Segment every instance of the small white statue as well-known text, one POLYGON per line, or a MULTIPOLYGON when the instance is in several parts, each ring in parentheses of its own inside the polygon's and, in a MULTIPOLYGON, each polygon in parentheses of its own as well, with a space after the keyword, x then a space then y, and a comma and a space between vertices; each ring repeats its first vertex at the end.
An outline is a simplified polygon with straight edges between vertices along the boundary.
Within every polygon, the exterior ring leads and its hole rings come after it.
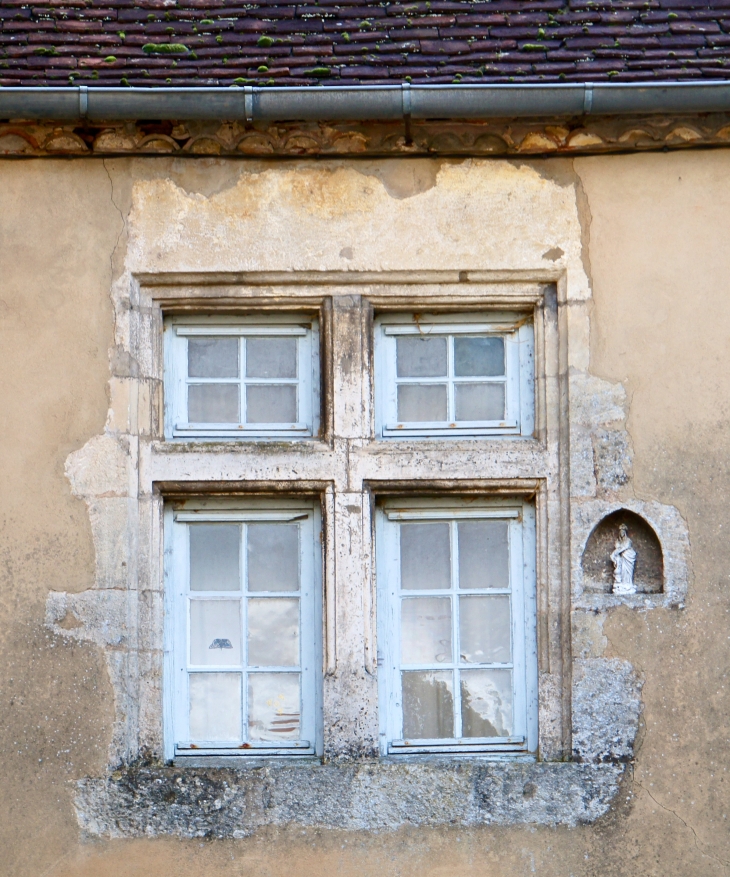
POLYGON ((621 524, 619 528, 619 537, 615 543, 614 550, 609 556, 614 566, 614 578, 613 593, 623 595, 637 593, 633 578, 637 554, 628 535, 626 524, 621 524))

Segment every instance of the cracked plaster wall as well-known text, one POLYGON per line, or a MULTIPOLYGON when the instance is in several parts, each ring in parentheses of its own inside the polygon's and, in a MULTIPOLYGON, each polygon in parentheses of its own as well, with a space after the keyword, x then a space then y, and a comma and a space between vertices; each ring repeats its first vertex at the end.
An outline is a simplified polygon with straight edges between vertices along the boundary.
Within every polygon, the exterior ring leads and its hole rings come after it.
MULTIPOLYGON (((720 532, 685 486, 693 476, 709 484, 707 464, 683 442, 676 396, 686 399, 705 440, 725 421, 707 390, 697 403, 693 381, 677 371, 677 347, 687 372, 699 331, 691 311, 684 326, 668 313, 684 292, 678 282, 665 287, 667 262, 689 278, 685 264, 667 252, 653 202, 666 194, 671 206, 692 204, 692 222, 683 214, 678 224, 696 241, 713 228, 709 195, 722 177, 724 154, 715 154, 708 171, 691 156, 599 159, 570 163, 425 162, 401 171, 393 161, 366 168, 346 165, 232 167, 223 162, 107 161, 108 181, 97 180, 94 197, 111 232, 102 248, 114 266, 115 342, 112 348, 111 406, 105 430, 68 458, 67 473, 75 494, 87 503, 96 557, 95 577, 87 552, 48 601, 46 618, 56 647, 70 654, 86 641, 103 649, 116 697, 115 733, 107 737, 111 763, 141 720, 121 697, 123 679, 145 663, 144 644, 124 642, 128 631, 138 627, 125 592, 130 496, 135 506, 134 440, 154 424, 130 422, 129 394, 150 389, 133 379, 140 365, 130 357, 128 307, 131 271, 462 267, 531 268, 557 264, 568 273, 571 413, 571 500, 574 522, 622 504, 669 518, 657 531, 667 553, 684 563, 683 589, 689 584, 686 520, 699 531, 692 547, 715 545, 720 532), (659 312, 671 335, 675 393, 669 393, 645 350, 649 314, 659 312), (652 375, 674 419, 659 409, 645 375, 652 375), (637 390, 656 416, 635 413, 637 390), (648 300, 635 295, 639 280, 648 300), (693 185, 681 189, 682 172, 693 185)), ((701 666, 693 638, 692 609, 708 621, 712 610, 726 612, 706 570, 701 597, 682 613, 665 601, 629 608, 612 601, 582 606, 578 587, 574 615, 574 764, 476 768, 458 779, 449 820, 462 826, 463 838, 433 827, 443 820, 396 808, 388 818, 351 795, 340 813, 303 820, 316 834, 301 838, 287 833, 286 824, 301 821, 287 804, 255 803, 259 783, 285 798, 294 787, 258 776, 247 784, 231 781, 232 800, 250 797, 252 820, 262 839, 280 831, 288 846, 267 861, 279 870, 297 849, 307 849, 321 868, 335 847, 326 827, 376 830, 411 824, 399 861, 408 870, 430 844, 445 860, 492 874, 490 861, 500 861, 500 873, 567 873, 594 874, 596 857, 604 857, 600 873, 619 873, 631 855, 611 842, 620 833, 646 873, 653 873, 646 849, 657 850, 675 874, 678 860, 699 873, 722 873, 723 843, 694 824, 707 796, 721 805, 724 789, 709 781, 724 770, 720 753, 721 667, 701 666), (551 789, 534 772, 568 768, 584 790, 608 775, 608 785, 595 798, 604 804, 583 814, 540 810, 551 789), (691 719, 689 673, 698 677, 708 694, 708 708, 693 719, 706 733, 691 803, 677 777, 677 758, 694 758, 679 719, 691 719), (608 812, 595 828, 546 836, 531 829, 477 830, 477 823, 589 823, 608 812), (631 761, 639 727, 639 765, 626 773, 621 763, 631 761), (480 816, 486 781, 492 804, 480 816), (674 837, 674 826, 684 827, 684 843, 674 837), (670 765, 660 748, 674 753, 670 765)), ((177 779, 156 771, 135 790, 129 776, 93 780, 104 772, 79 769, 78 816, 86 832, 110 836, 166 833, 154 789, 177 779), (127 828, 118 824, 120 798, 130 815, 127 828)), ((207 813, 211 778, 180 780, 203 789, 179 793, 179 836, 199 835, 184 808, 197 799, 207 813)), ((79 850, 67 839, 65 848, 81 870, 94 861, 114 862, 114 845, 79 850)), ((354 868, 367 848, 374 864, 392 842, 372 836, 344 855, 344 869, 354 868)), ((722 258, 710 247, 701 286, 708 296, 722 273, 722 258)), ((187 862, 212 866, 220 852, 178 847, 187 862)), ((669 365, 668 341, 649 331, 649 349, 669 365)), ((224 826, 225 819, 205 817, 203 834, 237 834, 224 826)), ((108 693, 86 701, 93 715, 109 708, 108 693)), ((362 781, 367 769, 353 767, 345 782, 362 781)), ((246 861, 262 847, 234 847, 246 861)), ((99 355, 93 369, 97 383, 106 379, 99 355)), ((99 265, 97 295, 110 277, 99 265)), ((164 857, 165 844, 158 840, 155 855, 164 857)), ((109 313, 103 294, 96 307, 109 313)))

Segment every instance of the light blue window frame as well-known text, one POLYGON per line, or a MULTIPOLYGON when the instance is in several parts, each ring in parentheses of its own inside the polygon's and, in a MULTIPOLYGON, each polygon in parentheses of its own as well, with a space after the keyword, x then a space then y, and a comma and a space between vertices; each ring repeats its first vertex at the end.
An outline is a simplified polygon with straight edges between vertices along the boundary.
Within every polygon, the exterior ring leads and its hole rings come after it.
POLYGON ((460 502, 417 500, 388 501, 376 511, 376 550, 380 750, 382 755, 401 755, 425 753, 492 753, 512 758, 520 754, 535 756, 538 744, 538 701, 536 603, 536 541, 534 504, 526 501, 460 502), (470 589, 462 593, 469 596, 511 594, 511 661, 498 664, 466 664, 460 660, 421 667, 408 665, 407 669, 454 670, 455 682, 453 687, 455 726, 455 737, 448 739, 404 739, 401 676, 401 610, 403 599, 420 596, 452 598, 453 658, 458 658, 458 550, 454 532, 459 521, 482 519, 508 521, 510 589, 470 589), (460 738, 460 690, 458 676, 461 669, 508 668, 512 670, 513 700, 513 729, 510 737, 460 738), (448 522, 451 527, 451 588, 447 590, 402 590, 400 586, 400 523, 413 522, 448 522))
POLYGON ((168 760, 180 755, 301 756, 322 754, 321 690, 322 680, 322 587, 321 516, 318 504, 298 501, 268 501, 234 506, 229 503, 202 500, 186 502, 184 508, 166 505, 164 515, 165 559, 165 666, 164 689, 164 751, 168 760), (259 668, 248 666, 246 647, 246 615, 248 594, 246 590, 246 524, 263 522, 296 522, 299 528, 300 591, 250 592, 257 598, 298 597, 300 612, 299 628, 300 658, 298 667, 259 668), (247 734, 247 678, 252 672, 301 672, 300 738, 276 744, 270 742, 250 740, 247 734), (189 532, 191 523, 241 523, 241 591, 209 591, 190 593, 189 532), (218 600, 240 599, 242 642, 242 660, 240 665, 194 666, 190 660, 189 611, 191 599, 218 600), (203 673, 239 674, 240 680, 241 719, 239 736, 225 741, 192 740, 189 728, 189 681, 192 674, 203 673))
POLYGON ((534 431, 534 374, 534 329, 532 320, 514 312, 494 312, 415 316, 411 314, 391 314, 378 317, 375 322, 374 350, 375 354, 375 419, 376 435, 380 438, 442 438, 492 436, 532 436, 534 431), (441 422, 399 422, 397 408, 397 387, 410 379, 398 378, 396 364, 396 339, 403 335, 444 336, 448 339, 448 373, 442 377, 413 379, 417 384, 446 383, 448 388, 448 420, 441 422), (457 378, 454 374, 453 339, 458 336, 494 336, 503 338, 505 347, 505 373, 503 377, 457 378), (475 381, 505 384, 505 419, 498 421, 455 421, 454 398, 454 385, 475 381))
POLYGON ((226 439, 307 438, 318 434, 320 419, 320 369, 318 320, 304 317, 277 315, 249 317, 166 317, 164 325, 164 359, 165 435, 167 439, 226 439), (246 339, 255 337, 295 338, 297 342, 297 375, 295 379, 263 379, 246 377, 246 339), (235 337, 239 339, 239 378, 188 378, 188 338, 235 337), (235 384, 239 386, 240 400, 240 423, 190 423, 188 416, 187 389, 189 383, 201 384, 206 382, 235 384), (246 386, 251 385, 296 384, 297 420, 292 423, 246 423, 246 386))

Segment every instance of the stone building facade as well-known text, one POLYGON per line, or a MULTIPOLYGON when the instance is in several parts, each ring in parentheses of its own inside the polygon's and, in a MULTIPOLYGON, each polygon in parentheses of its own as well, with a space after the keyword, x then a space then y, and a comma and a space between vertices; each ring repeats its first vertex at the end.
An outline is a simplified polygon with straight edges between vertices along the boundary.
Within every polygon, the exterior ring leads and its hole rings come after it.
MULTIPOLYGON (((292 120, 7 118, 0 125, 0 286, 4 360, 2 727, 4 874, 277 874, 580 875, 722 875, 728 870, 726 704, 727 647, 726 472, 727 225, 730 116, 716 105, 707 110, 468 119, 292 120), (299 527, 298 583, 284 599, 253 583, 256 564, 280 562, 284 549, 236 554, 236 606, 246 605, 249 656, 278 636, 270 623, 256 640, 251 621, 267 599, 301 600, 294 640, 312 645, 288 661, 233 661, 240 629, 229 625, 234 597, 217 591, 216 639, 194 660, 195 635, 180 610, 212 590, 182 534, 195 527, 259 528, 264 521, 299 527), (253 411, 252 385, 296 387, 297 417, 245 418, 227 427, 186 389, 209 374, 253 411), (451 527, 448 581, 436 597, 408 595, 404 528, 451 527), (268 715, 254 691, 260 663, 272 675, 302 674, 295 716, 281 705, 268 715), (255 372, 253 338, 299 338, 297 368, 265 372, 255 372), (240 671, 249 682, 188 710, 191 667, 213 666, 222 686, 240 671), (432 636, 437 599, 462 608, 436 661, 405 659, 432 636), (444 387, 448 418, 409 416, 401 386, 444 387), (435 703, 422 687, 408 702, 408 672, 440 684, 438 734, 413 731, 435 703), (408 344, 443 338, 449 367, 405 366, 408 344), (235 745, 208 717, 236 699, 248 729, 235 745), (494 520, 508 533, 510 582, 484 585, 499 555, 494 520), (211 339, 225 339, 237 365, 232 373, 206 372, 211 339), (468 381, 498 401, 499 414, 466 414, 468 381), (409 640, 407 600, 431 600, 409 640), (505 660, 494 619, 511 599, 505 660), (508 707, 496 714, 494 688, 509 672, 508 707), (499 365, 472 365, 485 350, 501 351, 499 365), (467 532, 479 536, 469 567, 467 532), (472 657, 475 648, 493 649, 489 661, 472 657)), ((690 4, 655 5, 652 22, 625 5, 607 12, 627 27, 664 27, 702 52, 726 24, 690 4)), ((421 583, 438 574, 437 529, 430 529, 413 559, 421 583)), ((221 582, 223 542, 206 562, 221 582)), ((547 2, 539 13, 567 28, 547 2)), ((494 16, 518 15, 495 0, 494 16)))

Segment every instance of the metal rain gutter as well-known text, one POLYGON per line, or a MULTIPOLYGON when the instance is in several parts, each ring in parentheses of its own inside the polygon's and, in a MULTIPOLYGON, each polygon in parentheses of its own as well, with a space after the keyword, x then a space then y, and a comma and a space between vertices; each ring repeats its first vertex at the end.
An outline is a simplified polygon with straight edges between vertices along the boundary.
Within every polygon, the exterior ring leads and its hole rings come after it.
POLYGON ((667 83, 621 83, 457 85, 330 86, 288 87, 115 88, 82 86, 68 87, 0 87, 0 119, 51 120, 154 120, 347 121, 416 119, 473 119, 601 115, 692 114, 730 111, 730 81, 667 83))

